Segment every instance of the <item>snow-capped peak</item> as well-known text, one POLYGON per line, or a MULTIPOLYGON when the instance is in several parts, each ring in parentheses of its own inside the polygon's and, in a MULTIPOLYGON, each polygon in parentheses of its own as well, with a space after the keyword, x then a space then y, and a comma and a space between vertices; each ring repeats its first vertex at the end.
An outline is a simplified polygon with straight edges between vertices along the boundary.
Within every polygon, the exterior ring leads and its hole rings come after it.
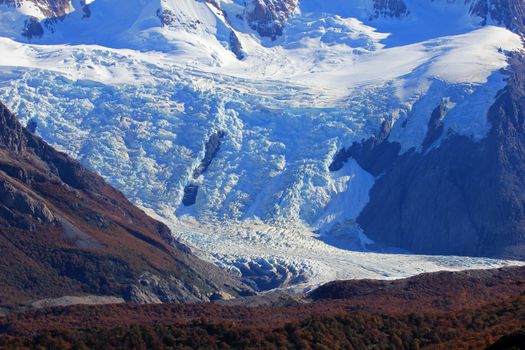
MULTIPOLYGON (((310 0, 273 0, 269 1, 255 0, 244 1, 238 0, 154 0, 150 1, 136 0, 123 1, 119 0, 2 0, 0 4, 0 34, 19 39, 24 36, 38 42, 78 41, 79 37, 94 43, 108 45, 124 46, 124 38, 129 41, 155 29, 156 39, 162 36, 166 42, 170 42, 170 35, 157 29, 164 26, 173 30, 216 34, 225 47, 231 46, 231 30, 274 40, 282 35, 289 22, 302 14, 329 14, 346 18, 356 18, 366 23, 374 23, 380 29, 408 22, 414 29, 414 21, 423 23, 437 34, 454 34, 467 27, 489 24, 510 25, 511 19, 507 7, 512 7, 512 1, 505 5, 499 0, 334 0, 330 1, 310 0), (55 37, 39 40, 43 36, 55 37)), ((240 40, 237 45, 242 46, 240 40)))

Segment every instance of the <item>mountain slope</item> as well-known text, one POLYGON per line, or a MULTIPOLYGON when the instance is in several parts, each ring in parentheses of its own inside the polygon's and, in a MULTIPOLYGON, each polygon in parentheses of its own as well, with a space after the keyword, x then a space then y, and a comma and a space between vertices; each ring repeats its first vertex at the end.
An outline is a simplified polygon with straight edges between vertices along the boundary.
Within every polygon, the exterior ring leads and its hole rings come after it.
MULTIPOLYGON (((462 136, 450 133, 439 147, 421 153, 412 151, 402 155, 391 165, 381 169, 382 176, 370 192, 370 201, 357 220, 370 238, 388 245, 402 247, 415 252, 472 255, 508 256, 525 259, 525 240, 523 206, 525 202, 524 163, 525 156, 523 116, 525 112, 525 95, 522 88, 525 82, 525 62, 521 53, 510 57, 512 63, 506 88, 500 92, 496 101, 491 107, 487 117, 491 125, 491 131, 481 142, 475 142, 462 136)), ((435 137, 439 139, 445 131, 441 125, 435 137)), ((434 130, 429 123, 427 137, 434 130)))
POLYGON ((204 301, 226 295, 235 296, 247 289, 218 269, 195 258, 186 247, 174 241, 168 228, 147 216, 99 177, 62 153, 56 151, 21 126, 5 106, 0 105, 0 249, 2 256, 0 263, 0 278, 2 285, 0 292, 0 306, 30 303, 40 299, 91 295, 121 297, 125 300, 141 302, 178 301, 204 301))
MULTIPOLYGON (((222 267, 249 278, 261 288, 325 282, 334 278, 400 278, 427 271, 501 266, 515 262, 487 259, 483 257, 521 257, 519 241, 504 233, 501 248, 478 243, 481 230, 480 223, 472 225, 467 200, 462 197, 461 186, 442 186, 452 193, 427 190, 439 186, 438 179, 451 180, 441 172, 444 158, 457 163, 463 154, 444 147, 454 135, 473 148, 489 136, 493 126, 486 116, 507 84, 508 56, 524 47, 521 38, 523 3, 518 1, 375 1, 371 0, 297 1, 121 1, 97 0, 87 4, 73 2, 74 9, 63 16, 38 17, 43 35, 26 38, 17 31, 2 31, 0 63, 0 96, 40 137, 97 172, 148 213, 168 224, 178 238, 191 246, 193 250, 222 267), (406 158, 416 169, 425 170, 423 159, 435 151, 443 155, 439 168, 427 174, 400 167, 399 182, 387 184, 398 197, 410 193, 410 202, 399 208, 394 199, 378 204, 381 185, 389 176, 383 172, 406 158), (479 255, 483 258, 411 255, 415 252, 479 255), (383 231, 391 218, 396 225, 396 238, 383 231), (429 230, 421 221, 424 216, 433 224, 429 230), (409 213, 406 218, 395 217, 400 211, 409 213), (89 4, 89 17, 82 9, 89 4)), ((485 155, 463 165, 487 174, 479 183, 494 183, 485 155)), ((473 173, 456 171, 453 184, 472 183, 473 173)), ((499 215, 511 217, 503 208, 499 215)))

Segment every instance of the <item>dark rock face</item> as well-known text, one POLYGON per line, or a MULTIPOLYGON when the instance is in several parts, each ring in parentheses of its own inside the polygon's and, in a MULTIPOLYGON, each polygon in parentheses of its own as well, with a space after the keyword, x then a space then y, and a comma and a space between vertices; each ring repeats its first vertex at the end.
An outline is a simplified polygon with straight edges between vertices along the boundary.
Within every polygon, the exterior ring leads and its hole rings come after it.
POLYGON ((290 17, 297 8, 298 4, 298 0, 250 0, 251 3, 248 3, 244 17, 246 18, 251 28, 259 33, 263 37, 268 37, 274 40, 283 33, 283 29, 287 19, 290 17))
MULTIPOLYGON (((204 174, 210 165, 220 149, 221 142, 225 135, 225 134, 222 130, 211 135, 209 139, 205 145, 205 154, 198 167, 194 170, 193 174, 193 178, 197 179, 204 174)), ((198 193, 199 186, 195 184, 189 184, 185 187, 184 192, 183 200, 182 202, 184 206, 190 206, 195 205, 198 193)))
POLYGON ((86 0, 81 0, 81 1, 83 16, 82 18, 85 19, 90 18, 92 13, 91 14, 91 9, 89 5, 90 4, 86 4, 86 0))
POLYGON ((350 148, 340 150, 336 155, 332 163, 329 167, 330 172, 337 171, 343 168, 344 164, 351 158, 355 159, 361 167, 374 176, 378 176, 396 160, 402 146, 397 143, 391 143, 387 141, 389 135, 391 130, 391 124, 388 122, 384 122, 378 135, 371 138, 360 143, 356 142, 350 148))
POLYGON ((44 29, 41 24, 36 18, 32 17, 28 17, 25 22, 24 24, 24 28, 21 34, 29 39, 30 39, 34 37, 42 37, 44 33, 44 29))
POLYGON ((184 189, 184 194, 182 202, 184 206, 188 207, 194 205, 196 202, 199 186, 194 184, 188 184, 184 189))
POLYGON ((525 7, 522 0, 491 0, 487 1, 483 0, 472 0, 471 11, 470 9, 471 14, 482 18, 484 25, 488 23, 489 18, 496 22, 497 24, 502 25, 518 33, 525 34, 525 7))
MULTIPOLYGON (((26 142, 24 142, 24 131, 21 125, 17 121, 14 117, 9 118, 5 117, 0 119, 0 145, 1 145, 9 150, 17 153, 21 153, 26 151, 26 142)), ((10 113, 4 105, 0 103, 0 115, 10 115, 10 113)))
POLYGON ((42 37, 45 33, 46 28, 52 31, 54 22, 63 18, 72 7, 71 0, 0 0, 0 5, 17 8, 21 6, 24 2, 30 2, 33 7, 41 12, 46 19, 42 21, 35 17, 28 15, 24 22, 24 26, 20 34, 29 40, 42 37))
MULTIPOLYGON (((489 24, 489 19, 499 25, 504 26, 518 33, 525 33, 525 8, 522 0, 452 0, 449 2, 463 2, 469 14, 482 19, 481 25, 485 25, 489 24)), ((401 18, 410 15, 410 9, 403 0, 373 0, 374 14, 371 19, 384 17, 391 18, 401 18)), ((432 0, 424 0, 431 2, 432 0)))
POLYGON ((164 9, 158 9, 156 15, 157 13, 157 16, 160 20, 162 25, 166 27, 169 27, 173 25, 176 21, 176 19, 175 15, 172 11, 164 9))
POLYGON ((199 166, 194 170, 193 177, 195 179, 199 178, 203 173, 205 173, 220 149, 221 143, 225 135, 225 134, 222 130, 211 135, 205 146, 205 154, 199 166))
MULTIPOLYGON (((478 143, 464 136, 449 135, 440 146, 424 154, 412 150, 398 157, 378 179, 370 194, 370 201, 357 220, 370 238, 385 245, 400 247, 417 253, 434 254, 452 254, 525 258, 525 58, 516 55, 511 57, 512 69, 507 88, 501 92, 488 114, 492 129, 487 138, 478 143)), ((439 133, 439 121, 442 110, 439 106, 434 112, 431 122, 435 127, 427 136, 430 141, 439 133)))
POLYGON ((237 59, 241 60, 245 58, 245 54, 241 43, 237 35, 234 31, 230 31, 230 50, 234 53, 237 58, 237 59))
POLYGON ((30 2, 34 7, 41 11, 44 16, 49 17, 60 17, 64 16, 71 7, 71 0, 0 0, 0 5, 6 5, 12 7, 20 7, 22 3, 26 2, 30 2))
POLYGON ((27 123, 26 128, 29 132, 35 134, 38 126, 38 124, 37 120, 33 118, 27 123))
POLYGON ((189 249, 173 239, 168 228, 132 205, 122 194, 108 185, 104 180, 64 154, 56 151, 22 126, 4 105, 0 104, 0 253, 2 257, 0 261, 0 307, 65 296, 99 295, 120 297, 130 301, 142 302, 207 301, 216 293, 234 296, 251 293, 251 289, 219 269, 194 257, 189 249), (147 281, 149 286, 143 286, 143 281, 147 281))
POLYGON ((15 216, 15 212, 21 213, 29 216, 35 219, 39 222, 51 223, 56 220, 49 208, 42 202, 32 198, 22 190, 15 187, 5 180, 0 180, 0 203, 4 212, 10 212, 13 217, 15 216))
MULTIPOLYGON (((72 0, 0 0, 0 5, 4 5, 10 7, 20 7, 23 3, 28 2, 41 13, 44 19, 40 20, 32 16, 28 16, 25 21, 21 34, 28 39, 39 38, 45 35, 46 31, 54 33, 56 23, 63 20, 73 8, 72 0)), ((91 10, 89 4, 86 4, 86 0, 79 0, 80 4, 80 8, 77 8, 78 11, 82 11, 82 18, 85 19, 91 17, 91 10)))
POLYGON ((405 16, 409 14, 409 10, 403 0, 374 0, 374 6, 375 18, 384 17, 397 17, 397 18, 405 16))
MULTIPOLYGON (((487 138, 478 143, 459 135, 449 135, 436 150, 430 148, 444 133, 442 121, 447 111, 445 101, 432 112, 426 137, 422 145, 423 154, 413 150, 399 157, 400 145, 388 141, 389 128, 384 125, 378 135, 339 151, 330 167, 331 172, 341 169, 349 158, 354 158, 365 170, 378 177, 377 181, 370 194, 370 201, 357 220, 368 236, 379 243, 425 254, 452 254, 525 258, 525 180, 525 133, 523 122, 525 93, 523 89, 525 79, 523 57, 516 56, 512 58, 512 74, 507 88, 500 95, 487 115, 493 127, 487 138)), ((486 25, 488 18, 521 34, 525 34, 525 2, 517 0, 468 1, 471 14, 483 18, 486 25)), ((402 1, 376 1, 375 8, 393 16, 404 15, 402 1)))
POLYGON ((444 100, 432 113, 429 121, 427 133, 424 141, 423 142, 423 150, 427 150, 432 144, 440 138, 443 133, 444 129, 443 120, 447 112, 447 106, 444 100))

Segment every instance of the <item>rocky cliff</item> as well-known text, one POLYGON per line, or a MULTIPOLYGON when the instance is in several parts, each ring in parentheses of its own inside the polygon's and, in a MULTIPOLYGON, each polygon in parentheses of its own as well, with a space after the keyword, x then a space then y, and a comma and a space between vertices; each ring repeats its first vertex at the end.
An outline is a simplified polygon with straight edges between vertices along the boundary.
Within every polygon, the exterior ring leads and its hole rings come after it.
POLYGON ((355 158, 364 169, 377 176, 377 181, 370 193, 370 201, 357 220, 370 238, 389 246, 401 247, 410 251, 428 254, 443 254, 501 256, 525 259, 525 181, 525 89, 525 59, 519 53, 510 57, 511 63, 507 88, 501 91, 495 103, 490 109, 487 117, 493 127, 489 135, 478 143, 468 137, 450 133, 441 145, 426 151, 435 140, 446 132, 439 123, 443 110, 442 106, 437 106, 430 120, 423 152, 414 150, 399 155, 399 145, 390 141, 384 135, 354 146, 341 152, 332 165, 335 171, 345 156, 355 158))
POLYGON ((273 41, 282 34, 285 23, 298 7, 298 0, 272 0, 268 1, 260 0, 251 0, 246 7, 245 13, 245 17, 251 28, 259 33, 262 37, 270 37, 273 41))
MULTIPOLYGON (((70 13, 81 13, 74 16, 76 20, 89 18, 92 13, 89 3, 84 0, 76 2, 69 0, 0 0, 0 4, 11 9, 19 9, 20 14, 24 17, 23 27, 18 29, 23 36, 30 39, 43 36, 54 32, 56 22, 61 21, 70 13)), ((244 11, 235 15, 242 18, 248 26, 262 37, 266 37, 274 40, 283 34, 283 30, 290 18, 302 10, 302 2, 298 0, 249 0, 242 4, 244 11)), ((519 0, 458 0, 454 1, 434 0, 427 0, 431 9, 454 7, 459 4, 464 7, 465 14, 479 19, 479 25, 493 24, 505 26, 514 30, 522 30, 524 26, 522 8, 519 0)), ((375 20, 383 18, 402 18, 411 16, 414 12, 412 7, 421 5, 405 0, 371 0, 367 7, 367 17, 360 20, 375 20)), ((159 20, 159 25, 169 26, 180 20, 181 8, 168 2, 159 2, 156 6, 156 14, 159 20)), ((229 21, 228 14, 220 1, 208 0, 207 2, 229 21)), ((241 43, 232 35, 231 44, 233 50, 241 43)), ((192 28, 203 24, 190 20, 186 25, 192 28)), ((101 4, 97 8, 107 10, 108 6, 104 1, 99 0, 101 4)), ((361 12, 357 5, 355 17, 361 12)), ((3 19, 3 21, 12 21, 13 17, 3 19)), ((149 13, 148 18, 155 15, 155 13, 149 13)), ((136 8, 144 4, 134 4, 136 8)), ((235 53, 241 58, 241 54, 235 53)), ((118 13, 115 15, 126 15, 118 13)))
POLYGON ((373 3, 374 14, 373 18, 387 17, 396 17, 398 18, 409 14, 409 10, 407 6, 403 0, 374 0, 373 3))
POLYGON ((2 11, 6 11, 6 16, 2 17, 0 11, 0 21, 9 28, 10 34, 17 39, 20 35, 29 40, 42 37, 46 32, 53 33, 55 29, 54 25, 58 22, 63 20, 67 15, 75 11, 82 13, 82 18, 87 18, 91 14, 89 5, 86 0, 80 0, 76 1, 68 0, 0 0, 0 9, 3 7, 2 11), (15 15, 7 13, 13 11, 15 15))
MULTIPOLYGON (((413 148, 402 154, 400 144, 389 140, 393 125, 386 121, 377 135, 339 151, 330 166, 331 171, 339 171, 348 159, 353 158, 368 172, 376 177, 377 181, 370 192, 370 200, 357 220, 369 238, 382 245, 398 247, 417 253, 508 257, 525 259, 525 233, 523 229, 525 194, 525 133, 523 117, 525 110, 525 60, 522 54, 512 54, 509 58, 511 65, 507 72, 507 87, 498 94, 486 117, 492 128, 486 137, 478 142, 467 136, 459 135, 444 127, 449 101, 445 99, 429 113, 426 135, 419 149, 413 148)), ((494 1, 466 1, 470 13, 483 19, 484 24, 491 22, 506 26, 519 34, 524 34, 525 4, 521 1, 494 1)), ((409 121, 395 127, 404 128, 409 121)))
POLYGON ((217 268, 194 257, 188 248, 174 241, 168 228, 132 205, 122 194, 111 187, 101 178, 64 154, 56 151, 20 125, 13 115, 0 103, 0 250, 2 257, 0 264, 0 306, 32 303, 38 300, 72 296, 110 296, 137 302, 171 302, 175 301, 194 302, 233 297, 251 292, 247 288, 217 268))
POLYGON ((40 14, 44 17, 60 17, 65 15, 73 9, 72 2, 71 0, 0 0, 0 5, 5 5, 8 7, 16 8, 20 8, 26 5, 30 5, 35 12, 40 14))

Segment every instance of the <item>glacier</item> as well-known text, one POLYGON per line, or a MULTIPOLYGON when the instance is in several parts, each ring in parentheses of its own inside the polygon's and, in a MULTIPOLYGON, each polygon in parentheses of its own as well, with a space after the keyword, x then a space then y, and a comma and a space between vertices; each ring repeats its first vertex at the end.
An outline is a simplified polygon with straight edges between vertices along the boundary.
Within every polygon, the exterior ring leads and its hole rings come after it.
POLYGON ((12 33, 12 28, 0 27, 0 97, 24 122, 37 121, 37 135, 97 172, 150 214, 166 222, 178 238, 191 246, 201 256, 236 274, 268 276, 255 282, 262 289, 289 286, 307 287, 335 279, 362 278, 397 278, 430 271, 503 266, 518 262, 466 257, 417 256, 393 248, 374 252, 374 246, 354 221, 368 201, 368 192, 376 180, 353 160, 337 173, 328 169, 338 150, 374 135, 385 121, 393 126, 391 139, 400 143, 403 151, 421 150, 431 112, 445 99, 450 105, 444 121, 445 129, 477 139, 483 138, 490 128, 485 116, 499 90, 505 86, 506 52, 522 49, 521 38, 507 29, 493 25, 478 27, 479 18, 466 17, 460 2, 444 10, 437 1, 431 5, 442 11, 425 11, 419 6, 409 19, 370 18, 370 0, 330 2, 302 1, 283 27, 283 34, 275 39, 262 37, 245 23, 243 2, 230 0, 207 2, 190 0, 137 2, 135 7, 118 1, 97 0, 91 3, 92 19, 82 19, 82 13, 73 10, 63 21, 53 24, 54 32, 28 41, 12 33), (213 133, 225 133, 219 150, 206 171, 194 179, 194 172, 206 154, 205 145, 213 133), (186 206, 182 203, 186 186, 199 186, 194 206, 186 206), (239 38, 245 57, 240 61, 231 48, 230 35, 232 31, 239 38), (157 12, 159 8, 172 12, 170 25, 159 26, 157 12), (422 24, 442 17, 449 16, 451 22, 428 27, 422 24), (101 26, 117 13, 121 13, 109 28, 101 26), (411 36, 408 28, 423 30, 411 36))

